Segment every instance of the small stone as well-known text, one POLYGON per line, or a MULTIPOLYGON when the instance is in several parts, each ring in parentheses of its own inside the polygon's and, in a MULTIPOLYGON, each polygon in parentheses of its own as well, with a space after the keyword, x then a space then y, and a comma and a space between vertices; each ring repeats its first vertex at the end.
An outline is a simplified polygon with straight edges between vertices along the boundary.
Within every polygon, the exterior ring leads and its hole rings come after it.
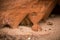
POLYGON ((48 22, 47 25, 53 25, 53 23, 52 22, 48 22))
POLYGON ((50 28, 49 30, 51 30, 50 28))
POLYGON ((46 29, 45 31, 47 31, 46 29))

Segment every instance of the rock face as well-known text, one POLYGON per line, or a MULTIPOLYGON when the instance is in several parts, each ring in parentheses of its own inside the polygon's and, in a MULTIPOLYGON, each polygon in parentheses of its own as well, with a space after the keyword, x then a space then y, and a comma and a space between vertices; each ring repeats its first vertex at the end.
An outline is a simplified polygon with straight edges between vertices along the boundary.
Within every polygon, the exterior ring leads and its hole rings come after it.
MULTIPOLYGON (((38 25, 38 22, 41 21, 42 19, 46 19, 52 10, 55 4, 55 1, 52 1, 52 0, 46 0, 46 1, 43 1, 42 0, 40 1, 40 0, 0 0, 0 3, 1 5, 0 5, 0 26, 3 27, 4 25, 9 25, 11 28, 18 28, 18 26, 22 22, 22 19, 24 22, 25 20, 23 20, 26 16, 28 17, 27 20, 28 22, 27 23, 29 23, 28 18, 33 23, 32 28, 33 30, 38 30, 39 29, 39 27, 37 28, 37 26, 34 26, 34 25, 38 25), (28 15, 28 16, 27 15, 28 15), (35 28, 35 29, 34 29, 35 28), (37 28, 37 29, 36 28, 37 28)), ((25 22, 24 23, 25 23, 25 22)))

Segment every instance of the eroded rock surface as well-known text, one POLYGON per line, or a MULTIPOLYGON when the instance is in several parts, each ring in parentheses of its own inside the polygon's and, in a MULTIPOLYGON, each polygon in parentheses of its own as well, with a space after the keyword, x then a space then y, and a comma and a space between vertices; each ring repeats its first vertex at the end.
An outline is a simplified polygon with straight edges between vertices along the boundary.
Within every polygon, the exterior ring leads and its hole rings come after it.
MULTIPOLYGON (((55 4, 55 1, 52 1, 52 0, 42 1, 43 0, 39 1, 39 0, 0 0, 1 3, 1 5, 0 5, 0 24, 2 28, 4 25, 9 25, 11 28, 18 28, 18 25, 22 22, 23 19, 28 15, 28 17, 33 24, 33 26, 32 27, 34 30, 38 30, 39 27, 37 28, 37 26, 34 27, 34 26, 36 24, 36 25, 40 25, 37 23, 43 19, 47 18, 50 13, 51 12, 55 4), (34 28, 35 28, 35 29, 34 28), (36 28, 37 28, 37 29, 36 28)), ((27 21, 28 21, 28 20, 27 21)), ((25 23, 25 22, 24 22, 25 23)), ((29 22, 28 23, 29 23, 29 22)))

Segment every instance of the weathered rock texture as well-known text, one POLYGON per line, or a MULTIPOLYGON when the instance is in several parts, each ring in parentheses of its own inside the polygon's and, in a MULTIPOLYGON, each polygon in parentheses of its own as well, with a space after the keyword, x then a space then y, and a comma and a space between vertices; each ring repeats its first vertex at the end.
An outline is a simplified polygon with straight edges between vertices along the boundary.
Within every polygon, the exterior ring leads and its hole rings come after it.
MULTIPOLYGON (((32 29, 37 31, 39 29, 39 24, 37 23, 43 19, 47 18, 48 16, 51 12, 55 4, 55 0, 45 0, 45 1, 44 0, 0 0, 0 27, 3 27, 4 25, 9 25, 11 28, 18 28, 18 25, 22 22, 23 19, 27 16, 29 20, 34 24, 32 25, 32 29)), ((24 21, 25 21, 25 20, 24 21)), ((27 20, 28 21, 28 20, 27 20)), ((24 23, 25 23, 25 22, 24 23)), ((29 23, 29 22, 28 22, 29 23)), ((41 29, 41 28, 40 29, 41 29)))

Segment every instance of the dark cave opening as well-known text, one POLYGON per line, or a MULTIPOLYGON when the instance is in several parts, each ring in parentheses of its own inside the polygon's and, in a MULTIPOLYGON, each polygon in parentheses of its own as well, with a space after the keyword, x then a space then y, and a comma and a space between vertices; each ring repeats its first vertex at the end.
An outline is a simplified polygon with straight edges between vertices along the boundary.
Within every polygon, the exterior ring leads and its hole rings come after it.
POLYGON ((60 14, 60 5, 56 4, 56 5, 52 12, 50 13, 52 14, 56 14, 54 15, 59 16, 60 14))

